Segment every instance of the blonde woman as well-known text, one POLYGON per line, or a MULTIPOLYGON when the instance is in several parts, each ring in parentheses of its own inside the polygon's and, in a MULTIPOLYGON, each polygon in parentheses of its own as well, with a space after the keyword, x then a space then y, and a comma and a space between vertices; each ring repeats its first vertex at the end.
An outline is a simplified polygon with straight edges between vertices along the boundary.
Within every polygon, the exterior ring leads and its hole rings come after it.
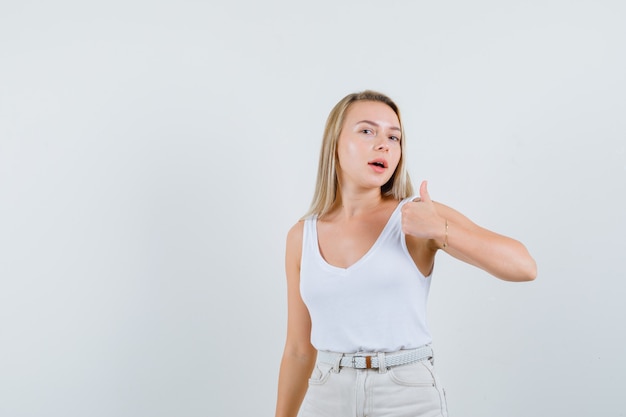
POLYGON ((447 416, 446 400, 433 366, 431 339, 425 319, 426 303, 436 253, 441 250, 506 281, 530 281, 536 277, 536 264, 522 243, 478 226, 454 209, 430 200, 426 182, 422 182, 418 196, 414 195, 404 159, 404 132, 398 107, 390 98, 377 92, 366 91, 345 96, 332 110, 326 124, 319 163, 316 190, 310 210, 288 233, 286 248, 286 268, 288 295, 287 337, 280 369, 276 417, 447 416))

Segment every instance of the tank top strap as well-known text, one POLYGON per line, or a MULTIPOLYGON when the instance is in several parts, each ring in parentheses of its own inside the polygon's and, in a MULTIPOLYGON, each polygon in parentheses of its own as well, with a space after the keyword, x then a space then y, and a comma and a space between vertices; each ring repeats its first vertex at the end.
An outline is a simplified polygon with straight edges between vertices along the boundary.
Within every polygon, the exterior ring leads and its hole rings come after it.
POLYGON ((318 245, 317 240, 317 228, 316 230, 317 215, 311 215, 304 220, 303 232, 302 249, 303 258, 308 258, 314 255, 318 245))

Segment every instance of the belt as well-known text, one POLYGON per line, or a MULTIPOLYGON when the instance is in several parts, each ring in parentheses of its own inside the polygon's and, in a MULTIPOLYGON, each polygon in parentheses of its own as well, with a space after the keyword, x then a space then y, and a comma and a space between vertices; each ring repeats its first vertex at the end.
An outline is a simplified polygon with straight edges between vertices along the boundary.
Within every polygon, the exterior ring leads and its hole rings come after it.
POLYGON ((430 345, 426 345, 415 349, 406 350, 390 353, 376 353, 368 354, 364 353, 346 354, 342 354, 333 352, 323 351, 318 351, 318 361, 331 364, 336 364, 339 355, 342 355, 339 364, 340 367, 347 367, 361 369, 379 369, 379 355, 384 355, 384 363, 386 367, 390 367, 402 365, 433 358, 433 351, 430 345))

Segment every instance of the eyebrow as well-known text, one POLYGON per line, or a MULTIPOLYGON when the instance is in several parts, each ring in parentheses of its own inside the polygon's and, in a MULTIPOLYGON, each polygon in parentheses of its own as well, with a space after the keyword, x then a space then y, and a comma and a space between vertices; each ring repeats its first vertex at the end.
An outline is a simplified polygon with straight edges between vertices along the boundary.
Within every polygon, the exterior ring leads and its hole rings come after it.
MULTIPOLYGON (((357 125, 361 123, 365 123, 370 124, 374 126, 379 127, 379 124, 375 122, 368 120, 362 120, 356 123, 356 125, 357 125)), ((400 127, 392 126, 389 128, 390 130, 401 131, 400 127)))

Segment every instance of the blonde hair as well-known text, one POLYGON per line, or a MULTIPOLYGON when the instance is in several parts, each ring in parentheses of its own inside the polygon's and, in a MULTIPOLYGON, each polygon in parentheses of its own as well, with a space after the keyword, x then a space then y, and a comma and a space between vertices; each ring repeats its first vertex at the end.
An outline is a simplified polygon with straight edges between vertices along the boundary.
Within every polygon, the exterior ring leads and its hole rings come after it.
POLYGON ((369 90, 350 94, 337 103, 331 111, 326 122, 320 154, 315 192, 310 208, 303 218, 313 215, 321 216, 329 211, 337 200, 338 185, 337 168, 338 164, 337 145, 347 111, 353 103, 360 101, 372 101, 384 103, 390 107, 396 114, 400 123, 401 133, 401 154, 397 168, 388 182, 381 187, 381 196, 386 197, 392 197, 396 199, 402 199, 413 195, 413 188, 405 165, 405 135, 398 106, 388 97, 381 93, 369 90))

